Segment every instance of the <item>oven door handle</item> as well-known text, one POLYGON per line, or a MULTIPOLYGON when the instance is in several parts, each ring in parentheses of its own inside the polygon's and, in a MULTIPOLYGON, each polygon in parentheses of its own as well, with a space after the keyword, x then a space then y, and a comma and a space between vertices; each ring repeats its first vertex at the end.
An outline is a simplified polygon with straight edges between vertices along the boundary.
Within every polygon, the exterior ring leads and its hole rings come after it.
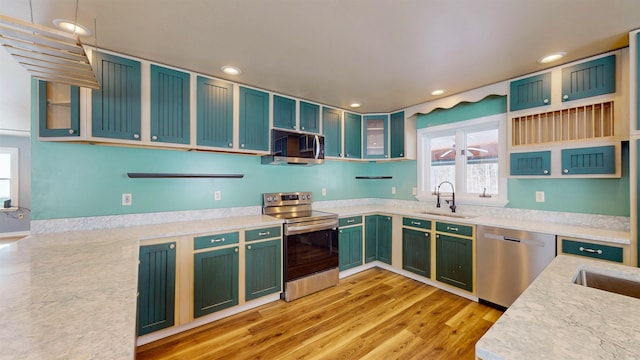
POLYGON ((325 230, 330 230, 337 229, 338 225, 338 220, 325 221, 327 222, 308 224, 294 225, 290 224, 285 227, 285 235, 294 235, 298 234, 311 232, 325 230))

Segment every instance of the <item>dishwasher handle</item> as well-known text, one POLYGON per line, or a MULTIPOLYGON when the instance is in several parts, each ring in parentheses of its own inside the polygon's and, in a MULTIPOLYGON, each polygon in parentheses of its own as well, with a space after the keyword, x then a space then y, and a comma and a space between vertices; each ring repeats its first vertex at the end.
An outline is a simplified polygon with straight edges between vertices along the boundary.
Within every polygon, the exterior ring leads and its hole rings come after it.
POLYGON ((507 241, 520 244, 533 246, 544 247, 546 242, 540 240, 528 239, 524 239, 513 237, 503 235, 488 233, 484 233, 483 236, 489 239, 503 241, 507 241))

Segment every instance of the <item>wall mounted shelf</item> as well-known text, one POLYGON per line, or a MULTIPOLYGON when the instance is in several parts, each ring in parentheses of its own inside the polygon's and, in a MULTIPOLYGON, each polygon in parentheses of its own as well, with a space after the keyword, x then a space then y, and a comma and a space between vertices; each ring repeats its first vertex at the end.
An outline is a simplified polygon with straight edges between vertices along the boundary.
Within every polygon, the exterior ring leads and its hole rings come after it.
POLYGON ((357 176, 354 178, 359 179, 365 179, 369 180, 378 179, 392 179, 392 176, 357 176))
POLYGON ((127 173, 128 178, 228 178, 239 179, 244 177, 244 174, 191 174, 169 173, 127 173))

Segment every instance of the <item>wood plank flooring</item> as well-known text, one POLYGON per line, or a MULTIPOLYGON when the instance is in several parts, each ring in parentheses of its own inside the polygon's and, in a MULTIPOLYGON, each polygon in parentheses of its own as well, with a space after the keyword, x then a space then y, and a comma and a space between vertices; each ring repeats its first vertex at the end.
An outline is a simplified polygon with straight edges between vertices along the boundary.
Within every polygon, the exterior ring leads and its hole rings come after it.
POLYGON ((474 359, 474 344, 503 313, 497 310, 379 268, 373 268, 341 280, 337 286, 289 303, 277 301, 137 348, 137 359, 474 359))

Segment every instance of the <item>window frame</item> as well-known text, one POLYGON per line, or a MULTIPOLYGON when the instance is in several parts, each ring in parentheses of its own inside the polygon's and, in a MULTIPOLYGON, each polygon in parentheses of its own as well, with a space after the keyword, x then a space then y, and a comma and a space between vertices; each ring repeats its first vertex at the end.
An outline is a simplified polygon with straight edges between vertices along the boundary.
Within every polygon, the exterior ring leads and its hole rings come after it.
POLYGON ((0 203, 0 211, 12 211, 18 209, 20 204, 19 199, 19 174, 19 149, 14 147, 0 147, 0 154, 9 154, 10 158, 10 170, 11 174, 10 183, 10 190, 11 208, 4 208, 3 203, 4 202, 0 203))
POLYGON ((491 194, 491 197, 481 197, 476 193, 467 193, 465 184, 464 169, 464 163, 459 162, 458 158, 465 155, 456 155, 455 171, 456 175, 455 191, 457 204, 477 205, 503 207, 508 203, 507 148, 507 113, 501 113, 483 117, 424 128, 417 130, 417 200, 425 202, 436 202, 436 196, 430 188, 430 176, 431 162, 430 139, 434 137, 450 134, 455 134, 460 130, 468 132, 492 128, 497 125, 498 131, 498 158, 499 194, 491 194))

